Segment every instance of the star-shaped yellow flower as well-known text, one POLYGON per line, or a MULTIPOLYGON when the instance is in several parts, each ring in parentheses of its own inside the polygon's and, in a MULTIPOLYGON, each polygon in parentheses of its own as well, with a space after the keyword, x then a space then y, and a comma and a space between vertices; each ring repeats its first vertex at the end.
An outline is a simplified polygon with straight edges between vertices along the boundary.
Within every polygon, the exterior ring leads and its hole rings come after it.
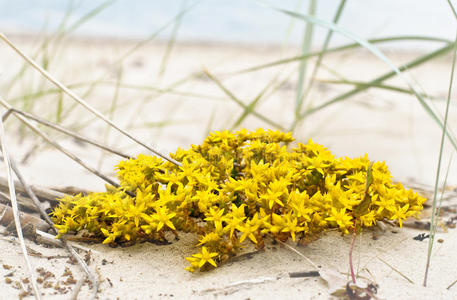
POLYGON ((192 255, 194 257, 198 259, 197 261, 198 265, 199 268, 203 267, 207 262, 215 267, 217 267, 217 265, 213 258, 214 257, 218 256, 218 253, 214 252, 210 253, 207 249, 207 248, 203 246, 202 249, 202 251, 203 252, 192 255))

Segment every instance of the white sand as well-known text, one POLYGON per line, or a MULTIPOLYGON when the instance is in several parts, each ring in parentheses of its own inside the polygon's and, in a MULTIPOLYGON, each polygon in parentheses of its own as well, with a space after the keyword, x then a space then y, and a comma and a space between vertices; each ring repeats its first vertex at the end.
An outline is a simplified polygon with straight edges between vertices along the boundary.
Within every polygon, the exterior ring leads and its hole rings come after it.
MULTIPOLYGON (((313 270, 302 257, 282 246, 266 243, 266 251, 245 260, 226 264, 211 272, 191 274, 183 270, 187 263, 184 258, 192 253, 197 237, 183 233, 180 240, 166 246, 141 244, 126 248, 112 248, 102 245, 85 245, 93 249, 91 267, 101 277, 100 299, 216 298, 253 299, 329 299, 327 284, 320 278, 288 278, 288 272, 313 270), (257 283, 236 284, 250 279, 257 283)), ((337 155, 358 156, 367 153, 372 160, 386 160, 396 179, 420 182, 429 185, 433 185, 439 147, 440 129, 425 113, 413 96, 378 90, 371 90, 312 115, 296 131, 295 136, 302 142, 309 138, 328 147, 337 155)), ((202 142, 207 129, 229 129, 243 111, 212 82, 198 77, 176 88, 180 92, 215 96, 217 100, 185 96, 174 93, 159 96, 153 91, 121 89, 118 102, 127 104, 114 115, 114 120, 128 128, 131 118, 135 121, 130 131, 143 140, 166 152, 202 142), (172 119, 176 122, 162 128, 145 128, 140 125, 149 122, 159 122, 172 119)), ((446 289, 457 277, 454 250, 457 246, 455 230, 437 234, 445 242, 435 245, 427 289, 422 286, 428 240, 416 241, 411 238, 424 231, 390 228, 373 241, 372 231, 366 231, 356 243, 354 262, 361 276, 373 278, 379 286, 379 298, 384 299, 449 299, 457 297, 457 286, 446 289), (383 259, 415 283, 410 283, 379 259, 383 259)), ((179 45, 173 50, 169 64, 163 77, 157 77, 165 44, 155 44, 141 49, 126 60, 122 69, 122 83, 165 88, 171 83, 206 68, 217 76, 240 99, 247 104, 280 72, 282 81, 293 72, 297 64, 234 76, 225 76, 221 74, 295 55, 296 48, 281 53, 278 47, 261 47, 193 44, 179 45)), ((105 74, 105 79, 115 83, 117 70, 111 64, 134 44, 124 42, 109 42, 73 41, 68 43, 50 67, 51 73, 67 84, 92 81, 105 74)), ((49 186, 74 186, 96 190, 103 189, 103 182, 54 150, 47 148, 37 151, 22 169, 31 183, 49 186)), ((292 246, 325 270, 333 269, 348 273, 348 259, 351 237, 329 231, 318 240, 306 246, 292 246)), ((388 71, 388 67, 365 51, 327 56, 324 65, 352 80, 367 81, 388 71)), ((258 111, 286 127, 292 122, 295 97, 295 77, 291 76, 283 87, 259 105, 258 111)), ((413 77, 427 93, 445 99, 447 91, 451 57, 446 57, 410 72, 413 77)), ((25 277, 25 266, 18 246, 0 239, 1 264, 11 265, 15 271, 13 280, 25 277)), ((2 70, 0 84, 3 89, 23 62, 3 44, 0 48, 0 61, 9 67, 2 70)), ((101 110, 109 109, 115 88, 112 84, 98 87, 86 99, 101 110)), ((61 143, 96 168, 100 158, 99 150, 67 140, 61 143)), ((311 95, 313 106, 345 91, 349 87, 316 83, 317 89, 311 95)), ((56 275, 58 280, 66 280, 62 275, 68 259, 50 259, 31 257, 34 267, 42 266, 56 275)), ((57 96, 36 100, 34 112, 55 121, 57 96)), ((108 144, 132 154, 144 151, 112 130, 108 144)), ((10 94, 0 94, 10 100, 21 91, 34 92, 31 86, 41 84, 29 70, 22 82, 16 85, 10 94)), ((43 143, 28 134, 22 143, 16 143, 11 151, 19 159, 31 148, 43 143)), ((72 127, 91 118, 90 114, 79 107, 62 123, 72 127)), ((80 132, 103 142, 105 126, 98 120, 80 132)), ((3 299, 14 298, 19 292, 1 279, 0 287, 3 299)), ((113 175, 112 166, 120 159, 108 154, 100 167, 106 174, 113 175)), ((45 255, 66 254, 64 250, 47 248, 30 242, 30 247, 45 255)), ((408 53, 388 54, 396 64, 408 61, 420 54, 408 53)), ((250 115, 242 126, 247 128, 270 127, 250 115)), ((29 39, 15 38, 16 42, 29 53, 34 53, 29 39)), ((78 280, 82 274, 78 266, 70 265, 75 276, 78 280)), ((451 168, 449 183, 457 184, 457 175, 451 168)), ((450 125, 455 127, 457 120, 452 106, 450 125)), ((89 288, 84 285, 79 299, 86 299, 89 288)), ((318 79, 335 79, 327 72, 321 72, 318 79)), ((388 83, 404 87, 404 81, 397 79, 388 83)), ((67 299, 69 294, 57 294, 54 299, 67 299)), ((86 88, 74 89, 80 95, 84 95, 86 88)), ((48 297, 55 290, 43 289, 48 297)), ((442 112, 443 103, 433 104, 442 112)), ((65 108, 73 101, 65 97, 65 108)), ((14 140, 15 133, 9 133, 10 139, 14 140)), ((3 275, 11 271, 0 269, 3 275)))

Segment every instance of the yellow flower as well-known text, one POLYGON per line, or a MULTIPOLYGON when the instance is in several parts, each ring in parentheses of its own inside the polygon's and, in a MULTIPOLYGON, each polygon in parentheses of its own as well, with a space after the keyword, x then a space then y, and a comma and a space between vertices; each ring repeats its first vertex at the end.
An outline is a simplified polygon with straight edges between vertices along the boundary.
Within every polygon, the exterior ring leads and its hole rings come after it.
POLYGON ((60 204, 51 215, 61 236, 69 232, 77 232, 82 230, 106 243, 121 241, 137 241, 140 237, 165 239, 164 231, 171 229, 176 236, 178 230, 193 233, 199 236, 198 246, 203 246, 200 253, 186 258, 190 264, 186 269, 192 272, 208 265, 215 266, 219 254, 222 261, 236 253, 247 238, 257 244, 257 248, 264 247, 260 240, 267 236, 283 240, 290 238, 295 241, 299 233, 305 237, 319 234, 329 228, 338 228, 346 234, 350 230, 373 226, 379 220, 387 219, 398 220, 400 226, 407 217, 415 216, 422 210, 425 199, 410 190, 406 190, 401 183, 393 183, 391 174, 384 162, 371 163, 367 155, 360 158, 335 158, 329 150, 310 139, 307 144, 299 144, 290 150, 284 145, 294 140, 291 134, 259 128, 255 131, 240 130, 236 132, 224 131, 211 133, 201 145, 193 145, 188 149, 180 149, 169 155, 183 164, 179 166, 154 156, 141 154, 134 158, 119 163, 116 167, 121 187, 107 186, 105 193, 93 193, 60 199, 60 204))
POLYGON ((324 176, 325 176, 324 171, 324 169, 329 167, 331 164, 324 158, 320 156, 315 156, 313 157, 307 157, 306 160, 307 161, 309 165, 307 167, 308 170, 315 170, 317 171, 324 176))
POLYGON ((402 220, 406 219, 408 217, 407 213, 409 206, 409 204, 407 204, 402 207, 396 206, 392 208, 392 212, 393 212, 392 216, 389 218, 392 220, 397 219, 399 223, 400 227, 402 227, 402 220))
POLYGON ((127 212, 126 215, 127 218, 133 218, 134 222, 136 227, 140 227, 139 226, 140 219, 144 219, 148 218, 148 215, 144 213, 145 211, 145 203, 143 202, 138 205, 134 205, 130 204, 127 212))
POLYGON ((157 212, 150 217, 153 220, 157 222, 157 231, 160 231, 164 225, 166 225, 170 228, 174 230, 176 230, 175 226, 173 224, 170 220, 177 215, 175 214, 177 213, 168 213, 168 209, 165 207, 160 207, 157 212))
POLYGON ((209 213, 205 214, 209 217, 207 217, 203 220, 213 222, 216 229, 216 230, 220 230, 222 229, 222 225, 224 209, 212 208, 211 207, 209 213))
POLYGON ((370 227, 376 224, 376 212, 374 211, 370 211, 370 212, 366 214, 361 216, 360 219, 362 223, 365 227, 370 227))
POLYGON ((345 208, 338 210, 336 208, 332 207, 331 212, 331 217, 327 217, 325 220, 333 222, 336 222, 339 227, 343 232, 347 234, 348 232, 348 228, 352 227, 353 223, 352 222, 352 217, 346 214, 346 208, 345 208))
POLYGON ((292 217, 289 212, 289 214, 285 216, 285 224, 283 230, 282 228, 282 232, 289 232, 293 240, 294 242, 296 237, 295 234, 298 232, 304 231, 304 227, 298 226, 297 225, 298 221, 297 218, 292 217))
POLYGON ((279 204, 280 206, 284 206, 283 202, 280 199, 281 196, 288 192, 287 187, 288 183, 289 182, 284 179, 282 180, 275 180, 270 183, 266 194, 264 194, 260 195, 260 199, 261 199, 265 200, 268 205, 269 208, 271 209, 275 203, 279 204))
POLYGON ((200 246, 204 244, 210 243, 213 242, 218 242, 221 238, 221 237, 218 233, 214 232, 211 232, 201 237, 201 239, 199 239, 199 243, 196 245, 200 246))
POLYGON ((198 260, 194 260, 197 262, 199 268, 203 267, 207 262, 215 267, 217 267, 217 265, 213 258, 214 257, 218 256, 218 253, 214 252, 210 253, 211 252, 208 252, 207 248, 203 246, 202 248, 202 252, 197 254, 192 255, 193 257, 197 259, 198 260))
POLYGON ((243 204, 238 207, 234 204, 232 202, 232 211, 224 217, 224 221, 227 223, 224 228, 225 233, 226 232, 230 232, 230 238, 232 237, 235 229, 246 219, 244 209, 246 206, 246 204, 243 204))
POLYGON ((254 235, 254 233, 258 230, 259 226, 258 224, 254 225, 251 223, 254 223, 250 220, 248 220, 248 222, 243 225, 240 225, 238 228, 239 231, 243 232, 242 237, 241 235, 240 240, 241 244, 247 237, 253 242, 257 244, 257 241, 254 235))
POLYGON ((103 233, 106 238, 103 242, 103 244, 107 244, 113 242, 114 242, 117 237, 121 236, 122 233, 119 231, 110 232, 106 229, 105 228, 101 228, 102 233, 103 233))

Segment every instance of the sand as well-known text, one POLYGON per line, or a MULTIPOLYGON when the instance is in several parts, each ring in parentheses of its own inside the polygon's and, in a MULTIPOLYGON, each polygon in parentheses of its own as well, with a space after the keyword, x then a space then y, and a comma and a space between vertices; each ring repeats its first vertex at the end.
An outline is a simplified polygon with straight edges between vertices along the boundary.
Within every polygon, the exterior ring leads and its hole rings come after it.
MULTIPOLYGON (((248 105, 277 74, 286 83, 266 99, 261 100, 258 111, 286 127, 292 122, 295 97, 295 64, 235 75, 229 73, 297 54, 297 49, 272 46, 190 43, 176 44, 164 73, 159 75, 160 65, 167 44, 159 42, 145 46, 126 59, 120 69, 115 60, 134 46, 132 41, 67 40, 49 67, 51 73, 68 85, 100 79, 111 83, 98 86, 84 98, 100 110, 108 111, 116 89, 116 79, 121 71, 124 88, 120 89, 118 103, 122 105, 111 118, 143 140, 166 153, 201 142, 209 130, 230 129, 243 110, 208 79, 198 76, 177 86, 170 93, 160 94, 153 90, 126 88, 132 85, 163 89, 205 68, 221 80, 236 97, 248 105)), ((226 299, 330 299, 328 284, 321 277, 289 278, 289 272, 312 271, 313 267, 302 257, 287 247, 267 241, 265 250, 239 261, 229 262, 210 272, 191 274, 183 269, 187 264, 184 258, 192 253, 198 237, 184 233, 169 245, 139 244, 129 247, 112 248, 98 244, 82 244, 91 249, 90 266, 101 282, 99 299, 226 299)), ((440 129, 411 95, 372 89, 312 115, 296 129, 295 136, 300 141, 313 140, 326 146, 338 156, 359 156, 367 153, 371 160, 386 160, 395 179, 411 184, 423 184, 428 191, 434 183, 440 138, 440 129)), ((368 229, 355 241, 354 264, 360 276, 371 280, 379 285, 377 296, 381 299, 449 299, 457 297, 457 286, 446 289, 457 277, 455 257, 453 251, 457 246, 455 228, 436 234, 444 242, 435 244, 427 288, 422 286, 428 240, 418 241, 412 238, 426 230, 388 227, 385 231, 368 229)), ((91 190, 103 190, 104 182, 31 135, 19 136, 15 122, 9 119, 7 128, 13 154, 19 162, 26 153, 33 153, 20 167, 30 183, 51 187, 73 186, 91 190)), ((350 237, 331 230, 306 246, 287 243, 322 268, 322 273, 339 272, 342 282, 348 280, 350 237)), ((351 80, 367 81, 389 71, 387 66, 364 50, 325 56, 324 65, 351 80)), ((76 128, 87 121, 90 125, 78 130, 82 133, 133 155, 145 151, 113 130, 105 140, 106 126, 99 121, 92 121, 92 116, 81 107, 66 115, 62 122, 65 126, 76 128)), ((19 83, 7 92, 13 73, 22 66, 22 60, 4 45, 0 46, 0 62, 9 67, 3 69, 0 78, 1 96, 16 105, 11 99, 26 92, 33 93, 43 82, 33 70, 28 70, 19 83)), ((451 57, 444 57, 407 73, 428 94, 445 99, 448 86, 451 57)), ((19 247, 11 236, 4 236, 0 241, 0 264, 9 265, 11 269, 0 268, 3 277, 14 270, 11 285, 1 278, 0 287, 3 299, 16 298, 20 291, 13 287, 14 282, 26 276, 25 264, 19 247)), ((102 157, 100 150, 66 138, 61 143, 93 166, 110 176, 114 175, 112 167, 120 158, 107 154, 102 157)), ((67 266, 77 281, 83 274, 77 265, 69 264, 68 259, 31 256, 33 267, 42 267, 55 275, 46 281, 66 281, 69 276, 62 276, 67 266)), ((327 70, 319 73, 316 88, 311 94, 307 105, 316 105, 349 89, 346 85, 325 85, 323 80, 336 78, 327 70)), ((54 94, 33 101, 34 112, 55 122, 58 96, 54 94)), ((66 293, 41 286, 46 299, 68 299, 75 285, 69 283, 66 293)), ((388 51, 388 57, 397 64, 408 62, 422 53, 388 51)), ((45 256, 67 255, 63 249, 50 248, 28 241, 29 247, 45 256)), ((13 41, 28 53, 35 53, 36 47, 31 37, 12 37, 13 41)), ((250 115, 241 126, 251 129, 270 126, 250 115)), ((451 186, 457 185, 457 174, 451 170, 448 181, 451 186)), ((90 292, 84 284, 78 299, 86 299, 90 292)), ((431 106, 443 113, 444 103, 436 100, 431 106)), ((87 85, 74 89, 81 97, 88 91, 87 85)), ((452 105, 450 121, 451 128, 457 124, 452 105)), ((397 79, 388 81, 392 85, 405 86, 404 81, 397 79)), ((63 97, 64 108, 69 107, 73 100, 63 97)), ((445 166, 452 148, 447 147, 445 153, 445 166)), ((52 136, 62 139, 61 135, 49 132, 52 136)), ((247 246, 245 252, 254 251, 247 246)), ((53 87, 47 82, 45 88, 53 87)))

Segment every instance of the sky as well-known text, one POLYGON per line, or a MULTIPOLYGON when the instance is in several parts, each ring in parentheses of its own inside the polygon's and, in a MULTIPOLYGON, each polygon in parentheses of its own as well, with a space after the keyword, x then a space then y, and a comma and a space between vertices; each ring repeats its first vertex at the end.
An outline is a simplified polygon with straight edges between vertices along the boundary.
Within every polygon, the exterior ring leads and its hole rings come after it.
MULTIPOLYGON (((141 39, 147 37, 174 19, 177 14, 185 8, 191 7, 182 17, 180 25, 177 29, 177 36, 180 40, 246 43, 268 43, 280 44, 284 43, 301 44, 304 30, 304 21, 294 20, 270 7, 278 7, 303 13, 307 12, 309 1, 301 0, 262 1, 252 0, 124 0, 111 1, 87 0, 0 0, 0 30, 7 32, 51 32, 57 30, 65 19, 67 27, 103 3, 108 3, 104 10, 75 30, 74 35, 141 39), (70 12, 69 17, 64 17, 70 12)), ((368 38, 398 35, 422 35, 454 39, 457 23, 446 0, 347 0, 339 24, 343 28, 363 38, 368 38)), ((340 2, 336 0, 317 1, 316 16, 321 19, 331 21, 340 2)), ((319 45, 325 39, 326 29, 315 29, 313 41, 315 45, 319 45)), ((174 26, 168 26, 158 37, 165 39, 170 38, 174 26)), ((332 42, 339 45, 349 40, 336 34, 332 42)), ((411 44, 404 47, 417 47, 411 44)), ((457 0, 452 2, 457 5, 457 0)))

